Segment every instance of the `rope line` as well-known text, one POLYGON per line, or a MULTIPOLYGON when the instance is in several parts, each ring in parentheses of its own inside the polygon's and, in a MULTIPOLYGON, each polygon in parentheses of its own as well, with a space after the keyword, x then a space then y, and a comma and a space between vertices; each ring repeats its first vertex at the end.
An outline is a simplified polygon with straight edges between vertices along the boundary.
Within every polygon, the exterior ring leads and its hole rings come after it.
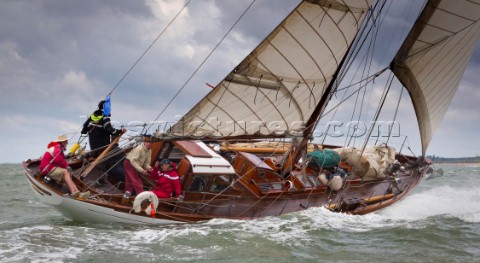
POLYGON ((116 88, 120 85, 127 76, 140 61, 152 47, 163 34, 171 25, 177 18, 187 6, 191 1, 192 0, 189 0, 174 17, 159 34, 155 39, 147 48, 143 53, 129 69, 122 77, 117 83, 112 90, 108 93, 106 97, 107 97, 113 93, 116 88))
POLYGON ((190 81, 196 74, 209 58, 213 53, 219 46, 243 17, 250 8, 254 3, 257 0, 253 0, 240 16, 235 22, 221 39, 211 51, 207 56, 184 83, 181 87, 175 94, 168 103, 162 110, 150 125, 147 129, 147 130, 151 128, 153 124, 154 123, 155 123, 166 110, 175 99, 186 86, 190 81))

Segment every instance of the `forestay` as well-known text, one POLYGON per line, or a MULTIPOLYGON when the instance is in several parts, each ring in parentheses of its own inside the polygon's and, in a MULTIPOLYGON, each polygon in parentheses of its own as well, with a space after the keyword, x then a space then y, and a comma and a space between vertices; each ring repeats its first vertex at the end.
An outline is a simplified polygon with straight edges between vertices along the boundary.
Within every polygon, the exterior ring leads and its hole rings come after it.
POLYGON ((423 153, 424 155, 433 134, 438 127, 453 97, 473 51, 480 33, 480 0, 433 0, 428 2, 396 56, 392 66, 393 71, 409 92, 413 102, 419 125, 422 142, 423 153))
POLYGON ((371 4, 369 0, 311 0, 300 3, 280 25, 240 64, 170 130, 170 135, 179 137, 214 138, 227 138, 254 137, 258 138, 275 137, 286 137, 290 135, 300 135, 305 125, 318 103, 341 61, 355 37, 371 4))

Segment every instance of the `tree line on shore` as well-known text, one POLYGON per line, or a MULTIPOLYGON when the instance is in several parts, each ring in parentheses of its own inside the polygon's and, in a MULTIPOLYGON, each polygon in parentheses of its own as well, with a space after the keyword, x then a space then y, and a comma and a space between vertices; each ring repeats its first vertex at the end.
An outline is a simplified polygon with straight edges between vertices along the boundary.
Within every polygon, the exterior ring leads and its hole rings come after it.
POLYGON ((480 156, 472 157, 467 157, 453 158, 449 158, 432 155, 427 155, 426 157, 433 161, 435 163, 480 163, 480 156))

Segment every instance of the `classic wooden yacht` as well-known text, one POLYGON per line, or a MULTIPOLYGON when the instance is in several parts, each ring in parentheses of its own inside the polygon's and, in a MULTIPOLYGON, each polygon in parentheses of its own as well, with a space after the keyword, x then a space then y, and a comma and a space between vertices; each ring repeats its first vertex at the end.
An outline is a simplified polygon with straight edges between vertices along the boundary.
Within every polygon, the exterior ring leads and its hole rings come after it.
MULTIPOLYGON (((109 174, 112 167, 107 161, 117 156, 122 163, 125 154, 136 144, 130 140, 118 147, 116 139, 95 159, 86 159, 74 152, 68 160, 75 184, 82 190, 91 192, 91 196, 85 199, 71 197, 65 187, 38 175, 39 159, 27 160, 23 163, 27 180, 39 200, 51 206, 65 216, 78 221, 105 223, 158 224, 198 222, 216 218, 245 219, 282 215, 315 207, 323 207, 332 211, 353 214, 366 214, 391 205, 405 197, 424 177, 432 163, 424 157, 429 143, 448 107, 470 58, 480 33, 480 4, 474 1, 462 0, 428 0, 417 18, 410 32, 388 65, 380 70, 363 74, 361 81, 353 82, 345 72, 353 66, 363 64, 365 69, 369 68, 369 60, 362 60, 363 54, 370 55, 371 51, 361 53, 376 43, 374 29, 382 19, 386 1, 378 1, 372 6, 371 1, 304 0, 300 3, 255 49, 178 122, 165 132, 152 133, 152 162, 161 158, 169 158, 175 165, 181 180, 182 198, 158 199, 150 190, 156 183, 144 177, 144 192, 136 196, 124 196, 123 182, 116 180, 109 174), (384 142, 367 146, 375 125, 368 127, 363 143, 355 145, 348 139, 344 145, 334 146, 323 143, 312 143, 312 134, 317 124, 326 117, 334 95, 349 98, 368 88, 382 73, 396 77, 410 95, 418 121, 423 154, 419 157, 402 154, 384 142), (106 183, 99 184, 99 178, 106 178, 106 183)), ((389 77, 372 122, 378 120, 391 85, 389 77)), ((360 99, 354 103, 369 103, 360 99)))

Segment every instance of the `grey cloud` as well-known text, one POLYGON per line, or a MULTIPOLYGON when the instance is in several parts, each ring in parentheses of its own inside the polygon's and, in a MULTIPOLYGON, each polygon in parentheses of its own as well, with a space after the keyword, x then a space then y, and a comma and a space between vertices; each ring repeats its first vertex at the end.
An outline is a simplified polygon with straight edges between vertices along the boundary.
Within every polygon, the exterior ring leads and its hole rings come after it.
MULTIPOLYGON (((134 1, 130 0, 100 1, 47 0, 41 1, 0 1, 0 88, 2 92, 0 99, 0 124, 6 139, 1 139, 0 143, 6 147, 25 149, 10 156, 0 154, 0 161, 16 161, 41 154, 46 143, 60 133, 71 132, 76 123, 80 126, 84 120, 78 116, 89 114, 139 57, 172 18, 174 13, 160 15, 152 9, 160 0, 134 1)), ((124 123, 134 120, 151 121, 157 116, 251 1, 247 0, 230 1, 219 0, 215 1, 192 1, 188 7, 188 12, 171 26, 113 94, 113 120, 124 123), (195 49, 190 56, 187 49, 188 44, 195 49)), ((253 7, 245 16, 160 118, 172 119, 174 115, 185 113, 211 89, 204 83, 217 84, 300 2, 287 0, 255 1, 253 7)), ((469 107, 465 101, 474 102, 471 88, 464 88, 452 105, 453 111, 476 110, 476 103, 469 107)), ((411 11, 418 1, 392 1, 391 12, 399 13, 399 5, 412 5, 411 11)), ((478 69, 466 74, 464 82, 467 86, 475 87, 478 69)), ((390 28, 404 22, 403 18, 383 22, 390 28)), ((389 54, 393 52, 387 46, 377 46, 379 54, 389 54)), ((478 49, 470 66, 475 68, 480 60, 478 49)), ((390 29, 379 35, 379 39, 389 38, 390 29)), ((393 42, 399 44, 400 40, 395 38, 393 42)), ((382 58, 378 58, 379 65, 382 58)))

